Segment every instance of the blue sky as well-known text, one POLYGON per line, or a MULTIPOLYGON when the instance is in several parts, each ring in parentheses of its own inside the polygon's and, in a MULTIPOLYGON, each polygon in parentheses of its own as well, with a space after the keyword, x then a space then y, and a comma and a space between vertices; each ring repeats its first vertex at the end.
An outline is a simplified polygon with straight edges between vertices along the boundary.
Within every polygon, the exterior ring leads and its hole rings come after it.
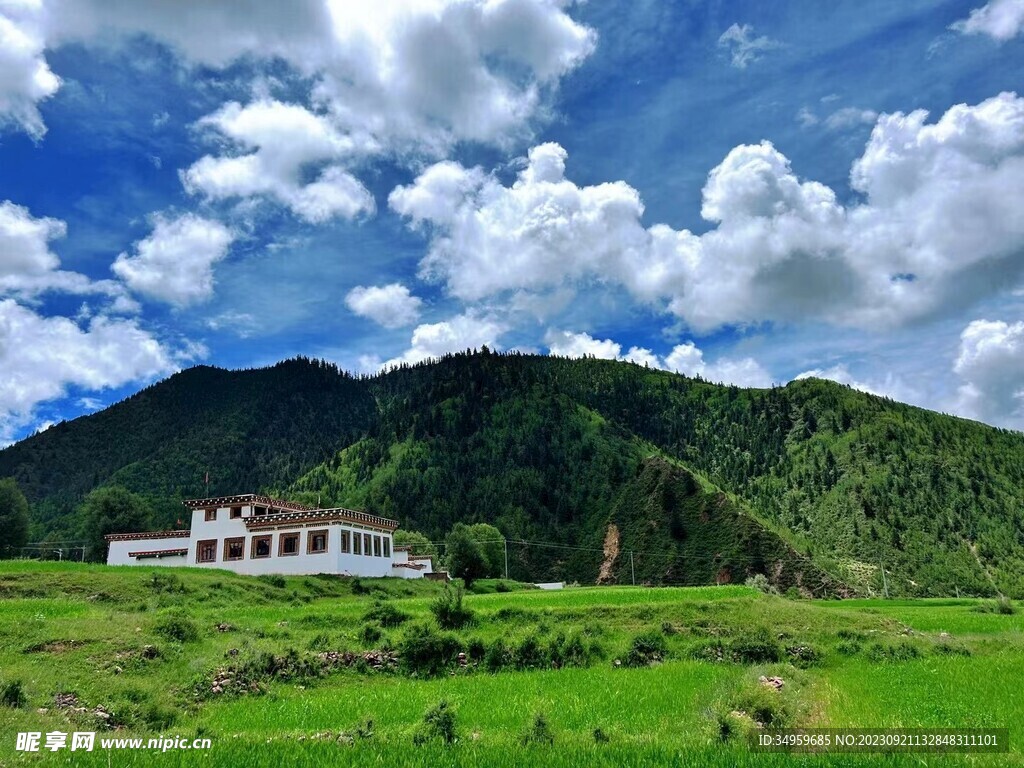
POLYGON ((254 367, 302 353, 365 372, 476 345, 627 359, 749 387, 815 374, 920 405, 1012 428, 1024 428, 1024 137, 1024 0, 867 2, 558 2, 551 0, 244 3, 214 8, 202 3, 7 0, 0 6, 0 207, 0 444, 105 406, 189 364, 254 367))

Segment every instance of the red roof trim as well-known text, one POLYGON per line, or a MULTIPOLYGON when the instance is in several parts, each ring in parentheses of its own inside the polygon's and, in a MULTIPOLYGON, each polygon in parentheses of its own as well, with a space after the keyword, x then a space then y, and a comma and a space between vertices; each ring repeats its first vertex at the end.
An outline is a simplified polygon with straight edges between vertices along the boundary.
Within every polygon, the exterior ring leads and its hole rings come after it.
POLYGON ((339 520, 373 527, 385 531, 391 531, 398 527, 397 521, 380 517, 364 512, 342 508, 337 508, 326 510, 314 510, 302 512, 294 512, 260 516, 253 516, 245 518, 246 528, 253 530, 285 524, 309 522, 323 522, 339 520))
POLYGON ((426 566, 422 564, 410 563, 393 563, 392 566, 394 568, 408 568, 416 570, 423 570, 426 566))
POLYGON ((314 511, 314 508, 295 502, 250 493, 238 495, 204 498, 200 499, 184 500, 182 504, 191 509, 198 509, 210 507, 223 507, 242 504, 257 504, 284 510, 295 511, 314 511))
POLYGON ((144 532, 113 534, 109 534, 104 537, 107 542, 173 538, 185 538, 190 537, 190 531, 184 530, 177 530, 173 531, 164 531, 144 532))

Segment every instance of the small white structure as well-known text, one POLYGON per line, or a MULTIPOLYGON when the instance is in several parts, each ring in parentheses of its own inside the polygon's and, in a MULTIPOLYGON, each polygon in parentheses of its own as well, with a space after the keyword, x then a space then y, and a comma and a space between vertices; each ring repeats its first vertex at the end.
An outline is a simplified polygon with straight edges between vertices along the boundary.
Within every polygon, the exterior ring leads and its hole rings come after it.
POLYGON ((398 522, 363 512, 344 508, 316 509, 295 503, 252 494, 198 499, 183 502, 191 511, 191 530, 114 534, 108 536, 107 565, 150 565, 222 568, 250 575, 269 574, 298 575, 325 573, 374 577, 385 576, 418 578, 434 573, 430 557, 411 555, 407 547, 394 547, 393 534, 398 522))

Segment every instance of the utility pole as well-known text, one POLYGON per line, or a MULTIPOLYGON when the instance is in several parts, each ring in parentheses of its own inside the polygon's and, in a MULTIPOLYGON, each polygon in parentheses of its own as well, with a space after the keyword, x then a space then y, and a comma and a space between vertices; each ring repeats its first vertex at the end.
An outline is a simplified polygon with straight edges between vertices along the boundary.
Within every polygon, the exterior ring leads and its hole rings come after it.
POLYGON ((887 580, 883 562, 880 560, 880 566, 883 578, 883 587, 884 591, 885 599, 889 599, 889 594, 887 584, 887 580))
POLYGON ((635 586, 635 574, 633 556, 633 552, 631 549, 630 554, 630 563, 631 573, 632 585, 635 586))
POLYGON ((504 571, 504 577, 507 581, 509 577, 508 566, 508 557, 507 542, 507 538, 503 539, 504 551, 504 562, 505 566, 504 571))

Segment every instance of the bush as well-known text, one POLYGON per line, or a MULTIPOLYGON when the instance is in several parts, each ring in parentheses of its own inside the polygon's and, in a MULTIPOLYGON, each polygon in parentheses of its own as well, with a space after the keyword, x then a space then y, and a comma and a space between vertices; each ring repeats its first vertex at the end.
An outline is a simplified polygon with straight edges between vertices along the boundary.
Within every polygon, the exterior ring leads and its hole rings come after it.
POLYGON ((799 668, 805 668, 814 665, 821 661, 821 654, 814 646, 807 644, 802 644, 798 645, 787 646, 785 650, 788 660, 795 666, 799 668))
POLYGON ((471 638, 467 645, 467 655, 470 660, 478 663, 484 661, 486 654, 486 647, 484 641, 479 638, 471 638))
POLYGON ((27 698, 23 691, 22 685, 20 681, 12 681, 0 686, 0 705, 12 708, 20 708, 25 706, 27 702, 27 698))
POLYGON ((284 577, 280 575, 272 574, 274 575, 261 575, 256 578, 273 587, 282 589, 286 588, 286 581, 284 577))
POLYGON ((772 585, 765 574, 758 573, 746 579, 745 586, 755 589, 765 594, 778 595, 778 589, 772 585))
POLYGON ((372 623, 368 623, 363 625, 359 635, 359 638, 362 643, 366 645, 372 645, 378 642, 382 636, 382 631, 378 625, 372 623))
POLYGON ((463 606, 464 590, 461 585, 452 590, 449 584, 445 584, 444 591, 432 603, 430 607, 439 626, 443 629, 461 629, 474 621, 474 612, 463 606))
POLYGON ((543 713, 537 713, 531 726, 524 734, 521 739, 521 745, 526 746, 535 744, 540 745, 552 745, 554 742, 554 735, 549 723, 543 713))
POLYGON ((484 660, 485 665, 488 671, 493 672, 498 672, 510 664, 511 656, 510 652, 501 638, 499 638, 487 648, 484 660))
POLYGON ((624 661, 625 665, 631 667, 637 667, 646 666, 652 663, 663 661, 667 655, 668 651, 667 644, 662 634, 652 630, 640 634, 635 637, 624 661))
POLYGON ((364 616, 364 621, 376 621, 383 627, 390 628, 399 626, 410 618, 410 616, 389 603, 378 599, 373 606, 364 616))
POLYGON ((426 712, 421 725, 414 735, 413 740, 416 745, 421 745, 437 739, 446 744, 453 744, 458 740, 456 722, 456 712, 446 700, 441 700, 438 704, 426 712))
POLYGON ((330 636, 326 633, 319 633, 310 640, 307 647, 311 650, 318 651, 326 650, 330 648, 331 644, 330 636))
POLYGON ((369 587, 365 586, 359 577, 354 577, 351 582, 351 592, 355 595, 363 595, 367 594, 371 591, 369 587))
POLYGON ((729 650, 734 660, 741 663, 753 664, 779 662, 783 657, 782 649, 777 641, 767 630, 763 628, 752 633, 743 635, 733 639, 729 645, 729 650))
POLYGON ((199 639, 200 633, 198 626, 184 614, 172 614, 163 617, 157 621, 154 630, 166 639, 181 643, 195 642, 199 639))
POLYGON ((508 585, 503 581, 498 581, 495 587, 495 592, 500 593, 506 593, 511 591, 508 585))
POLYGON ((535 635, 529 635, 522 640, 513 653, 515 667, 520 670, 529 669, 539 669, 548 666, 548 659, 541 646, 539 641, 535 635))
POLYGON ((1004 595, 1000 595, 997 599, 995 605, 995 612, 1004 615, 1011 615, 1016 613, 1016 609, 1011 600, 1004 595))
POLYGON ((918 658, 922 655, 920 650, 916 645, 906 642, 889 645, 876 642, 868 648, 867 655, 870 660, 877 662, 900 662, 912 660, 918 658))
POLYGON ((455 664, 458 655, 462 650, 462 646, 457 638, 449 634, 438 632, 428 625, 418 625, 409 629, 401 639, 398 649, 403 667, 411 674, 430 676, 436 675, 455 664))
POLYGON ((678 631, 671 622, 666 621, 661 624, 661 630, 664 635, 669 636, 677 634, 678 631))

